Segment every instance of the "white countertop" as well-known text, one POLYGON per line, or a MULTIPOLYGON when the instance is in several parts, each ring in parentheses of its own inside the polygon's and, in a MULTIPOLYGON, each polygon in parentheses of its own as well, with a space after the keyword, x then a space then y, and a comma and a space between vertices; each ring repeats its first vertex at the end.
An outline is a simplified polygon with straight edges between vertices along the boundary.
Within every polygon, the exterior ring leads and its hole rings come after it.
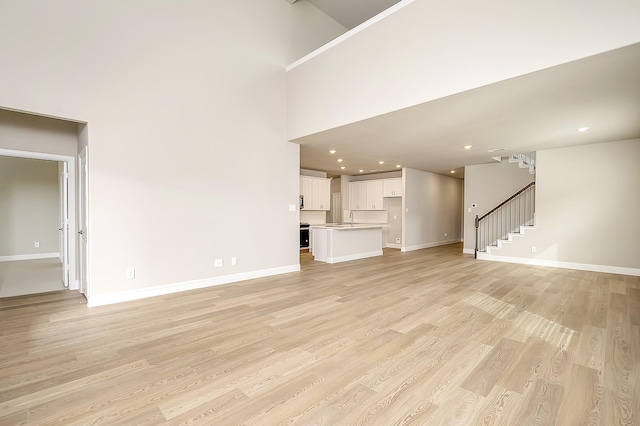
POLYGON ((350 224, 331 224, 315 225, 311 225, 311 228, 319 229, 338 230, 350 230, 365 229, 382 228, 390 226, 386 224, 364 223, 356 223, 352 225, 350 224))

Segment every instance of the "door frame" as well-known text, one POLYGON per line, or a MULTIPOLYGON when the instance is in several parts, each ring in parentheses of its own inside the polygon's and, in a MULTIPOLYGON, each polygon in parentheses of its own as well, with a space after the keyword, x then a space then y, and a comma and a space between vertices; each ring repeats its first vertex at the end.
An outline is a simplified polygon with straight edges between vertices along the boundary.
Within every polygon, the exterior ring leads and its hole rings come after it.
POLYGON ((58 162, 58 174, 60 205, 59 215, 60 213, 61 226, 59 229, 62 233, 59 243, 59 257, 63 265, 63 284, 67 289, 69 286, 69 264, 68 260, 69 255, 68 251, 69 247, 69 240, 70 236, 69 229, 69 213, 68 190, 69 187, 68 182, 69 176, 67 164, 66 162, 58 162))
POLYGON ((88 168, 88 146, 86 146, 78 153, 78 216, 78 228, 84 232, 85 243, 82 251, 83 244, 80 240, 84 237, 77 233, 78 239, 78 270, 79 274, 78 279, 78 290, 85 295, 88 300, 90 296, 90 283, 89 279, 90 273, 90 255, 89 244, 90 236, 88 232, 89 224, 89 218, 88 211, 89 207, 88 168), (84 169, 81 167, 84 159, 84 169), (83 229, 82 218, 85 221, 83 229), (80 215, 82 208, 84 215, 80 215))
POLYGON ((11 157, 45 160, 60 162, 66 163, 68 174, 68 209, 69 221, 68 225, 69 233, 67 253, 68 253, 68 264, 62 267, 67 266, 69 271, 69 289, 78 289, 78 283, 76 279, 76 239, 70 236, 74 235, 76 227, 76 169, 75 164, 76 158, 72 156, 37 152, 14 150, 0 148, 0 156, 11 157))

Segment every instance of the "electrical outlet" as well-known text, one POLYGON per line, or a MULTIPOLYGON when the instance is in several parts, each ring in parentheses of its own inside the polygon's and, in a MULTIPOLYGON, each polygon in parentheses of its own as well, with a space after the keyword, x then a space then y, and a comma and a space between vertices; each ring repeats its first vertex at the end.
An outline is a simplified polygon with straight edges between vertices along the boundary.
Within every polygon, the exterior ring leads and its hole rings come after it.
POLYGON ((448 237, 448 233, 444 233, 444 236, 445 238, 448 237))
POLYGON ((223 265, 223 260, 221 259, 215 259, 215 266, 216 268, 224 266, 223 265))
POLYGON ((532 253, 536 253, 536 246, 531 246, 531 251, 532 253))
POLYGON ((135 270, 134 268, 130 268, 126 270, 126 278, 129 279, 134 279, 135 277, 135 270))
POLYGON ((39 242, 35 242, 34 245, 35 248, 39 248, 40 246, 39 242))
POLYGON ((231 265, 237 265, 237 259, 236 257, 232 257, 231 260, 231 265))

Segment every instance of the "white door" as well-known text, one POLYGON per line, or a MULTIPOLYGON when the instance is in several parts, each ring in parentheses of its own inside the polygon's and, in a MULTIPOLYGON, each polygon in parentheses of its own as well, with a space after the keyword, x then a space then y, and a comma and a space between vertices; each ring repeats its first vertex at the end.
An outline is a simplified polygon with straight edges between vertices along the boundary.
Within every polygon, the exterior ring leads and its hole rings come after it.
POLYGON ((78 224, 79 244, 79 291, 86 295, 87 293, 88 272, 87 251, 88 247, 87 240, 87 197, 88 193, 87 186, 87 165, 86 148, 79 154, 78 187, 78 204, 79 220, 78 224))
POLYGON ((63 265, 62 272, 62 280, 65 287, 69 287, 69 210, 68 187, 68 166, 67 162, 61 162, 62 168, 59 178, 60 202, 60 224, 59 231, 61 232, 60 243, 60 259, 63 265))
POLYGON ((341 197, 341 193, 333 193, 333 217, 332 219, 333 223, 342 223, 342 214, 341 197))

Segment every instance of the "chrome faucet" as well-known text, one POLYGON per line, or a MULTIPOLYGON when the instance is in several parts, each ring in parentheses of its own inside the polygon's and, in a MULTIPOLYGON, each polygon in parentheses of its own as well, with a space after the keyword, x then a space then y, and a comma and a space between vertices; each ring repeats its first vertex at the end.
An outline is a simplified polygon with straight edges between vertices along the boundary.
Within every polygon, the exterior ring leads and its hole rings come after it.
POLYGON ((351 225, 353 228, 354 224, 353 211, 351 211, 349 216, 350 216, 351 225))

